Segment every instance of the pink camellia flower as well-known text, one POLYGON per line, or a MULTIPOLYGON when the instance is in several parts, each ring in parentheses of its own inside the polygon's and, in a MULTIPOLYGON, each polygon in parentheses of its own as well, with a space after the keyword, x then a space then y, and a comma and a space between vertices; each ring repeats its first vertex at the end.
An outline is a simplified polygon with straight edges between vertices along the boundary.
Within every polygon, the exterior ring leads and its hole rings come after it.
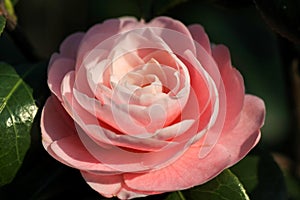
POLYGON ((200 25, 192 25, 187 27, 178 21, 167 17, 158 17, 147 23, 131 18, 111 19, 94 26, 85 33, 75 33, 64 40, 60 47, 60 53, 53 54, 49 63, 48 82, 52 95, 48 99, 43 110, 41 119, 42 141, 45 148, 55 159, 69 166, 80 170, 84 179, 94 190, 107 197, 117 196, 121 199, 128 199, 166 192, 185 189, 204 183, 216 176, 223 170, 233 165, 243 158, 257 143, 260 137, 260 129, 264 121, 265 109, 263 101, 255 96, 245 94, 242 75, 231 65, 229 50, 223 45, 211 45, 208 37, 200 25))

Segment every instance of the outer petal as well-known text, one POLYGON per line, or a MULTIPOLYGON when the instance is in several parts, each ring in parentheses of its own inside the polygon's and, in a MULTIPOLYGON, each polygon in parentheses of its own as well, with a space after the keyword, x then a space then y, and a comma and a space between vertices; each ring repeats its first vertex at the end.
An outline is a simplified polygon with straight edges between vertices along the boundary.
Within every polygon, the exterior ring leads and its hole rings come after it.
POLYGON ((161 28, 163 29, 159 31, 158 29, 153 28, 153 30, 156 30, 156 34, 163 40, 165 41, 174 53, 180 56, 182 56, 186 50, 190 51, 194 54, 196 54, 196 50, 195 46, 194 41, 190 32, 186 26, 184 24, 177 20, 167 17, 158 17, 149 22, 147 27, 156 27, 161 28))
POLYGON ((79 45, 82 39, 85 34, 81 32, 77 32, 79 33, 75 33, 69 36, 64 40, 60 46, 60 52, 62 56, 70 58, 75 60, 76 58, 79 45))
POLYGON ((130 199, 140 197, 144 197, 151 194, 158 194, 154 192, 150 192, 136 191, 129 188, 124 184, 122 175, 111 175, 107 176, 92 174, 87 172, 81 171, 82 176, 83 176, 86 181, 91 187, 102 195, 109 198, 112 197, 116 196, 120 199, 130 199))
POLYGON ((116 196, 116 195, 120 190, 122 186, 122 175, 110 175, 104 176, 92 174, 84 171, 81 171, 81 173, 85 180, 91 187, 102 195, 109 198, 112 197, 116 196))
POLYGON ((75 62, 78 49, 78 47, 84 35, 84 33, 79 32, 74 34, 73 34, 68 37, 64 40, 60 46, 60 54, 56 53, 54 53, 51 57, 49 62, 48 73, 48 84, 51 91, 61 100, 60 86, 64 75, 75 68, 75 62))
POLYGON ((175 20, 171 18, 162 16, 163 17, 159 17, 155 18, 147 24, 148 26, 153 27, 158 27, 165 28, 177 31, 184 34, 190 38, 192 39, 192 37, 189 31, 185 25, 181 22, 177 20, 175 20))
POLYGON ((73 70, 75 66, 75 62, 74 60, 60 55, 55 54, 51 57, 54 57, 53 59, 51 58, 51 65, 49 66, 48 75, 48 85, 51 91, 57 96, 60 101, 62 100, 61 92, 60 89, 62 81, 64 77, 68 72, 73 70))
POLYGON ((52 143, 49 148, 59 157, 59 160, 61 160, 68 165, 72 167, 76 168, 80 170, 97 171, 98 173, 105 174, 118 174, 119 172, 106 166, 106 165, 101 163, 90 154, 84 146, 81 141, 77 135, 73 135, 59 140, 52 143))
POLYGON ((116 171, 105 166, 89 154, 89 153, 84 147, 78 137, 75 129, 74 122, 67 114, 63 107, 59 104, 61 103, 53 96, 47 99, 47 101, 43 110, 41 120, 41 128, 43 141, 42 141, 45 148, 52 156, 61 162, 65 164, 73 167, 78 169, 87 170, 96 170, 100 171, 104 173, 111 173, 116 171))
POLYGON ((201 25, 195 24, 193 25, 188 26, 188 28, 194 40, 200 44, 210 55, 211 53, 211 48, 209 39, 204 29, 201 25))
POLYGON ((220 145, 216 145, 211 152, 205 159, 199 160, 198 156, 200 145, 198 144, 192 147, 179 159, 169 166, 159 170, 143 174, 125 174, 124 177, 125 182, 128 187, 138 190, 164 192, 186 189, 196 185, 198 185, 207 181, 219 174, 225 167, 229 165, 230 161, 230 157, 228 153, 225 148, 220 145))
POLYGON ((220 144, 226 147, 227 151, 231 154, 231 165, 235 164, 240 160, 256 145, 260 138, 260 129, 264 123, 265 113, 265 106, 263 101, 259 98, 255 96, 249 95, 245 95, 245 101, 240 120, 234 129, 230 131, 222 133, 219 143, 220 144))
POLYGON ((239 72, 234 68, 232 67, 231 62, 230 55, 229 51, 227 47, 223 45, 218 45, 213 48, 213 56, 219 67, 223 82, 225 87, 226 97, 226 111, 227 109, 224 129, 229 130, 235 126, 239 122, 240 113, 243 107, 244 101, 245 92, 243 78, 239 72))
POLYGON ((55 96, 50 96, 47 100, 43 109, 41 117, 41 122, 42 140, 44 147, 47 149, 49 145, 55 141, 63 138, 68 137, 74 134, 74 126, 73 121, 70 117, 64 110, 64 109, 60 104, 60 103, 55 96))
POLYGON ((256 97, 247 95, 245 101, 240 121, 237 125, 231 132, 221 135, 220 140, 217 144, 207 156, 201 159, 198 157, 201 146, 201 141, 193 145, 184 155, 171 165, 160 170, 142 174, 125 174, 124 177, 125 182, 129 187, 137 190, 154 191, 159 191, 163 192, 183 189, 204 183, 216 176, 224 169, 233 165, 245 156, 257 143, 260 137, 260 132, 259 130, 263 123, 265 114, 265 109, 263 101, 256 97))

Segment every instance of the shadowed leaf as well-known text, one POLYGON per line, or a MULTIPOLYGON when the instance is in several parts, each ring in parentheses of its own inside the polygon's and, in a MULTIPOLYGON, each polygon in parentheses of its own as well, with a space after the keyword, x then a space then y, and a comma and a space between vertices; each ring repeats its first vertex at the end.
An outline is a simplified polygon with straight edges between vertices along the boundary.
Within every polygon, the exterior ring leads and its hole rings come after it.
POLYGON ((4 185, 12 181, 23 161, 26 152, 30 145, 30 131, 37 109, 32 96, 32 91, 23 81, 12 67, 4 63, 0 63, 0 134, 0 186, 4 185))
POLYGON ((231 169, 235 174, 237 174, 246 189, 249 193, 250 199, 261 200, 269 199, 276 200, 287 200, 287 193, 284 178, 282 173, 279 167, 273 159, 271 155, 264 153, 259 156, 248 156, 241 161, 231 169))

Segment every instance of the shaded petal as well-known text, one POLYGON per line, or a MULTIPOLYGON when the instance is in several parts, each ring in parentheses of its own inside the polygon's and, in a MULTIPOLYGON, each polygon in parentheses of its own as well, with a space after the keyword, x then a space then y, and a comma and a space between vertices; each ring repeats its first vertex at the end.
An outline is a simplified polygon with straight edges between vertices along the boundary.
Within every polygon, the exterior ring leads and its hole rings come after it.
POLYGON ((147 173, 135 174, 124 174, 124 181, 129 187, 137 190, 165 192, 186 189, 203 183, 218 175, 229 163, 230 157, 228 153, 224 147, 217 145, 205 159, 199 160, 198 155, 200 146, 198 144, 192 146, 184 155, 172 164, 162 169, 155 171, 147 173))
POLYGON ((218 65, 221 74, 225 89, 226 95, 226 114, 225 125, 224 129, 229 130, 235 126, 239 122, 240 113, 243 107, 244 101, 244 96, 245 91, 243 79, 241 75, 236 69, 232 67, 231 63, 230 54, 228 48, 223 45, 218 45, 213 48, 213 56, 218 65))
POLYGON ((204 29, 201 25, 196 24, 188 26, 188 28, 194 40, 200 44, 210 55, 211 53, 211 48, 209 38, 206 33, 204 29))
POLYGON ((50 144, 55 141, 72 135, 74 134, 74 122, 66 112, 62 106, 61 103, 55 96, 50 96, 47 100, 43 109, 41 117, 41 121, 42 141, 45 148, 46 150, 50 144))
POLYGON ((81 171, 81 173, 86 182, 90 185, 90 187, 97 191, 98 192, 102 195, 109 198, 116 196, 121 189, 123 180, 122 175, 106 175, 104 176, 92 174, 84 171, 81 171))
POLYGON ((90 154, 84 146, 81 141, 79 137, 75 134, 68 137, 63 138, 59 140, 55 141, 50 145, 50 149, 62 160, 70 166, 80 170, 95 171, 97 171, 97 173, 108 174, 119 173, 121 173, 117 171, 108 167, 104 164, 101 163, 90 154))
POLYGON ((70 58, 76 60, 77 53, 79 45, 81 41, 85 34, 86 33, 81 32, 77 32, 69 36, 64 40, 60 46, 60 53, 62 56, 70 58))
POLYGON ((151 172, 139 174, 125 174, 124 177, 125 182, 129 187, 137 190, 154 191, 161 191, 165 192, 169 191, 180 190, 204 183, 215 177, 224 169, 231 166, 243 158, 257 143, 260 137, 260 129, 263 123, 265 114, 265 109, 263 101, 256 97, 247 95, 245 101, 240 121, 236 127, 229 133, 222 133, 219 141, 210 152, 207 156, 201 159, 199 157, 199 152, 201 148, 205 148, 201 143, 201 141, 195 144, 187 151, 174 163, 162 169, 151 172))
POLYGON ((260 129, 263 125, 265 117, 265 106, 263 101, 259 98, 255 96, 250 95, 246 95, 245 98, 244 105, 239 122, 238 123, 235 128, 226 132, 222 133, 219 142, 221 145, 225 146, 227 150, 231 156, 231 165, 232 165, 239 161, 256 145, 260 138, 260 129))
POLYGON ((52 97, 49 97, 42 112, 41 120, 42 142, 44 147, 48 152, 50 154, 59 161, 67 165, 78 169, 87 170, 96 170, 99 172, 108 173, 117 172, 113 170, 100 163, 93 157, 89 153, 84 147, 77 135, 77 130, 75 129, 74 122, 66 112, 59 102, 53 95, 52 97))
POLYGON ((210 133, 205 135, 204 146, 209 146, 210 148, 203 149, 201 154, 204 158, 214 146, 216 144, 224 126, 226 114, 226 95, 223 81, 220 73, 218 67, 211 56, 202 48, 204 47, 197 45, 197 58, 189 51, 185 51, 185 56, 189 62, 188 69, 190 70, 191 78, 191 84, 194 91, 197 96, 199 102, 201 103, 203 98, 202 94, 204 86, 200 87, 197 83, 202 79, 206 80, 206 86, 208 90, 208 104, 205 104, 204 111, 201 107, 202 114, 200 115, 199 126, 200 130, 205 129, 209 129, 210 133), (203 55, 198 55, 200 51, 205 55, 206 54, 207 58, 203 57, 203 55), (199 60, 197 59, 202 58, 199 60))
POLYGON ((168 145, 159 151, 149 152, 140 152, 132 150, 126 149, 111 145, 100 145, 94 141, 83 132, 79 131, 78 133, 83 144, 94 157, 111 168, 116 169, 117 171, 138 173, 161 168, 168 165, 179 157, 186 149, 189 144, 168 145))
POLYGON ((150 27, 159 27, 173 30, 182 33, 188 37, 188 38, 192 38, 192 37, 189 30, 188 29, 183 23, 178 20, 175 20, 169 17, 161 16, 162 17, 157 17, 150 21, 147 25, 150 27))
POLYGON ((70 71, 74 70, 75 65, 75 61, 73 59, 67 58, 57 54, 53 54, 51 58, 51 65, 49 65, 48 70, 48 85, 52 93, 53 93, 57 96, 59 100, 62 100, 61 92, 60 89, 62 81, 65 75, 70 71))
POLYGON ((129 188, 124 184, 122 175, 108 175, 110 176, 97 175, 81 171, 82 176, 83 176, 86 181, 91 187, 102 195, 109 198, 116 196, 120 199, 124 199, 124 200, 136 198, 141 197, 145 197, 145 196, 153 194, 157 194, 157 192, 153 192, 137 191, 130 188, 129 188))
POLYGON ((159 17, 155 18, 147 24, 149 28, 151 26, 153 31, 154 30, 157 36, 164 40, 167 45, 168 43, 168 45, 172 51, 181 56, 188 49, 195 54, 196 54, 196 49, 194 43, 194 41, 190 32, 186 26, 181 22, 177 20, 175 20, 171 18, 162 16, 163 17, 159 17))

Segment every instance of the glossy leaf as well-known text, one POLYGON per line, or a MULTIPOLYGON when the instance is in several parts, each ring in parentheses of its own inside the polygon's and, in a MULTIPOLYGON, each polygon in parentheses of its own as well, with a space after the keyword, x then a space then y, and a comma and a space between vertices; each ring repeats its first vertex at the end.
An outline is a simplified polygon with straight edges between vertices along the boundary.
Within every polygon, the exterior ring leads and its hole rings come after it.
POLYGON ((6 23, 6 19, 2 16, 0 16, 0 37, 4 29, 6 23))
POLYGON ((282 200, 287 200, 287 193, 283 174, 279 167, 273 159, 271 155, 265 153, 259 156, 248 156, 241 161, 231 169, 240 179, 243 184, 245 188, 249 193, 250 199, 255 199, 259 200, 263 199, 282 200))
POLYGON ((31 90, 19 76, 12 67, 4 63, 0 63, 0 134, 0 186, 4 185, 11 182, 21 165, 25 155, 30 145, 30 131, 37 109, 33 99, 31 90))
POLYGON ((188 190, 181 191, 181 193, 172 193, 168 196, 166 200, 197 200, 201 199, 210 200, 222 200, 226 199, 235 200, 249 200, 249 198, 242 184, 239 180, 230 170, 226 169, 218 176, 212 180, 203 185, 198 186, 190 189, 188 190))

